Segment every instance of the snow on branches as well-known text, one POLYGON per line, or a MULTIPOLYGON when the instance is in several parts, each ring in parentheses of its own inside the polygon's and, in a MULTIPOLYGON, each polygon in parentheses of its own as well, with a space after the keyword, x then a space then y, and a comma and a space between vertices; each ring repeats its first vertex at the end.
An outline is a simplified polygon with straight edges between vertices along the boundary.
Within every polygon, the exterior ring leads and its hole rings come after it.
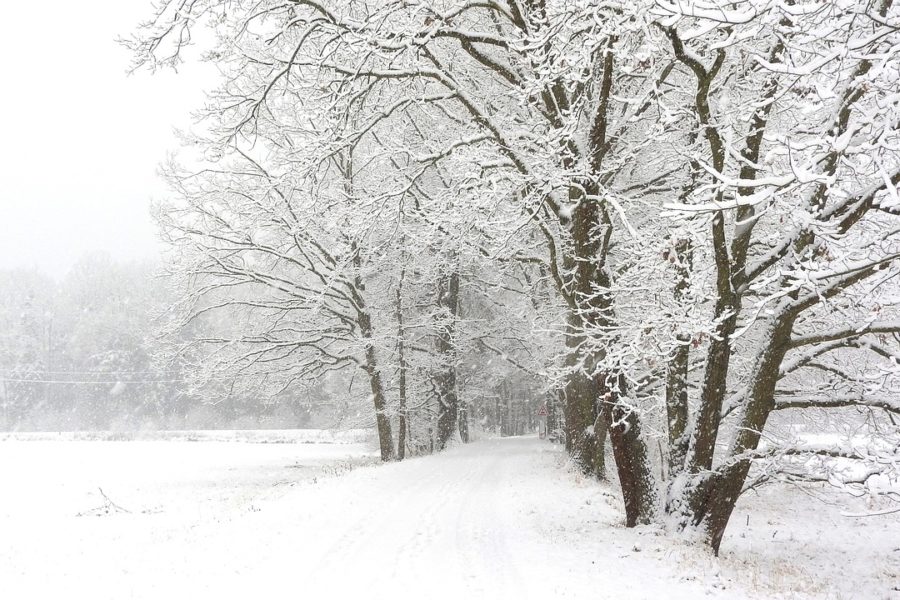
MULTIPOLYGON (((200 23, 214 33, 205 57, 220 66, 224 80, 205 108, 199 168, 170 170, 177 197, 159 213, 189 286, 184 300, 194 313, 240 303, 258 315, 222 346, 239 350, 231 365, 268 377, 284 363, 285 378, 356 362, 366 370, 383 432, 392 414, 389 386, 379 374, 394 358, 396 309, 389 303, 401 273, 408 277, 399 306, 416 306, 419 347, 427 344, 440 421, 457 401, 452 370, 462 354, 489 351, 542 382, 564 413, 567 448, 584 471, 604 475, 606 435, 611 443, 629 524, 662 519, 679 529, 700 529, 716 551, 737 497, 778 455, 797 473, 797 453, 811 450, 773 434, 810 410, 845 410, 845 421, 871 424, 867 436, 896 436, 898 297, 900 138, 899 10, 891 0, 632 2, 535 0, 414 2, 407 0, 254 1, 168 1, 130 43, 138 65, 176 64, 200 23)), ((873 455, 849 452, 837 458, 866 462, 873 455)), ((877 452, 890 463, 895 444, 877 452)))

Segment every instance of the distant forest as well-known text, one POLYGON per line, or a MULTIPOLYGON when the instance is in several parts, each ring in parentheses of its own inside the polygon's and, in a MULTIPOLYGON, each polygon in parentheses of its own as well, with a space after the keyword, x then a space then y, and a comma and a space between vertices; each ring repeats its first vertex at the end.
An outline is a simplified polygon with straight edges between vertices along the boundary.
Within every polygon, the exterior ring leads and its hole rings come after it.
MULTIPOLYGON (((277 394, 246 382, 252 378, 236 369, 229 375, 218 371, 213 378, 203 376, 206 359, 195 350, 196 339, 225 339, 247 316, 206 314, 186 326, 169 314, 177 296, 170 277, 159 262, 121 262, 100 253, 82 258, 66 276, 57 280, 35 269, 0 270, 0 431, 134 431, 143 430, 365 427, 374 425, 366 381, 352 372, 335 372, 282 385, 277 394)), ((464 397, 472 401, 477 418, 471 426, 510 436, 536 430, 540 423, 535 413, 544 401, 537 382, 497 360, 490 381, 463 377, 460 382, 464 397)), ((409 445, 427 451, 434 442, 426 414, 419 428, 409 424, 409 445)), ((491 361, 474 353, 469 359, 472 365, 491 361)), ((433 407, 423 403, 417 412, 429 413, 433 407)))
MULTIPOLYGON (((316 420, 313 409, 322 393, 319 389, 292 390, 276 402, 233 396, 208 403, 193 392, 185 377, 186 356, 177 354, 173 340, 163 338, 166 309, 172 302, 170 289, 157 264, 146 262, 119 263, 104 255, 85 257, 59 282, 35 270, 0 270, 0 427, 4 430, 178 429, 191 428, 294 427, 310 426, 316 420)), ((319 420, 333 417, 318 410, 319 420)), ((203 326, 214 326, 208 319, 203 326)))

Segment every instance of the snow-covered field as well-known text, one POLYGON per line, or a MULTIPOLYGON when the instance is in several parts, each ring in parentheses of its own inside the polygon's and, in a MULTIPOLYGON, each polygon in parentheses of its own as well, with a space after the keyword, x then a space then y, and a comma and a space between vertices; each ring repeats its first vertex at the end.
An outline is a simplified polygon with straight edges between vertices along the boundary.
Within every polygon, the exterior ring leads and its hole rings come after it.
MULTIPOLYGON (((831 492, 819 490, 826 503, 794 489, 772 488, 741 502, 717 561, 697 548, 675 543, 653 529, 623 530, 619 501, 612 489, 568 472, 559 448, 533 438, 486 440, 433 456, 380 466, 370 445, 325 435, 316 443, 258 443, 268 439, 257 433, 194 441, 78 441, 6 439, 0 445, 0 598, 392 598, 863 598, 900 598, 900 519, 897 514, 862 518, 845 517, 831 492)), ((271 441, 293 441, 276 432, 271 441)))

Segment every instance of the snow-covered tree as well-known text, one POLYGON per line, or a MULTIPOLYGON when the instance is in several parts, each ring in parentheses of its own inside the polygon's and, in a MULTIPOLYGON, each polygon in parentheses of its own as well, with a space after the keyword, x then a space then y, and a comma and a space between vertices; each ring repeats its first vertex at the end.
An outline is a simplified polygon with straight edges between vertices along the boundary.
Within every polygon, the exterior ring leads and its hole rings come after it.
MULTIPOLYGON (((221 66, 227 81, 208 107, 216 122, 203 148, 213 164, 181 198, 193 203, 189 218, 173 217, 173 240, 203 259, 186 270, 213 298, 227 282, 271 287, 272 267, 285 295, 301 284, 303 305, 325 306, 340 285, 366 286, 367 313, 389 315, 388 273, 429 273, 415 287, 443 290, 438 303, 455 324, 438 332, 438 340, 452 339, 464 320, 448 303, 464 276, 506 284, 524 277, 545 339, 538 376, 563 399, 567 448, 583 471, 603 475, 605 439, 611 443, 629 525, 661 519, 676 529, 699 529, 716 551, 740 492, 776 472, 835 479, 834 460, 863 465, 842 479, 859 485, 896 464, 896 426, 889 419, 876 442, 826 447, 778 434, 803 409, 865 408, 894 414, 897 250, 895 215, 898 209, 898 11, 891 0, 744 1, 632 2, 537 0, 411 2, 403 0, 165 2, 132 43, 139 64, 177 64, 198 23, 211 25, 218 39, 206 56, 221 66), (303 235, 308 229, 335 259, 313 285, 284 261, 325 264, 303 235), (420 240, 401 260, 397 240, 420 240), (296 202, 304 202, 301 219, 282 216, 296 202), (667 442, 661 456, 654 456, 654 436, 667 442), (666 463, 665 476, 657 477, 654 459, 666 463)), ((263 345, 285 314, 266 297, 263 345)), ((341 348, 353 349, 352 327, 339 318, 341 348)), ((329 364, 330 357, 313 353, 304 358, 313 369, 329 364)), ((498 356, 518 362, 516 355, 495 346, 498 356)), ((440 399, 454 386, 448 372, 440 399)), ((258 302, 255 292, 239 301, 258 302)))

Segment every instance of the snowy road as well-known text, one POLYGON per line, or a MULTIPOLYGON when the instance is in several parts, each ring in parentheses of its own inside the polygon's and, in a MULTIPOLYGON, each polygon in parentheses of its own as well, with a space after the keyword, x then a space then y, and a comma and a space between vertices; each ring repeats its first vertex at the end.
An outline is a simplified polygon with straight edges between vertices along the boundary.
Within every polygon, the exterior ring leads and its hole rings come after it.
MULTIPOLYGON (((667 588, 678 575, 661 560, 635 562, 634 538, 611 539, 606 533, 621 520, 614 497, 591 481, 574 482, 571 474, 559 468, 561 457, 559 448, 531 437, 484 440, 434 456, 356 471, 317 487, 314 494, 301 490, 222 531, 187 552, 192 556, 204 555, 204 573, 197 582, 213 582, 214 592, 283 595, 294 586, 303 598, 487 598, 491 599, 584 598, 586 593, 609 587, 617 598, 673 597, 667 588), (654 569, 658 582, 647 578, 647 568, 654 569), (240 548, 222 552, 229 545, 240 548)), ((708 580, 679 584, 685 598, 709 591, 708 580)), ((211 592, 205 583, 194 588, 200 595, 211 592)))
MULTIPOLYGON (((0 444, 0 474, 8 486, 0 504, 0 598, 160 598, 263 598, 472 599, 773 597, 768 574, 755 571, 745 558, 724 566, 696 549, 671 542, 652 529, 624 530, 617 499, 607 488, 560 468, 563 459, 559 448, 531 437, 482 441, 428 457, 346 471, 348 465, 372 462, 362 447, 308 444, 125 443, 114 447, 120 455, 112 469, 109 443, 57 445, 0 444), (82 510, 102 500, 77 495, 102 479, 109 497, 128 511, 111 510, 87 517, 82 510), (71 458, 60 465, 49 458, 62 451, 71 458), (29 508, 22 500, 30 485, 35 503, 29 508), (24 459, 40 449, 46 456, 37 462, 24 459), (24 463, 12 468, 9 457, 17 452, 24 463)), ((786 571, 778 585, 792 597, 824 597, 818 583, 786 571)))
POLYGON ((339 517, 329 529, 334 535, 312 565, 310 575, 315 587, 326 588, 337 584, 348 591, 407 589, 429 590, 455 597, 527 598, 530 579, 522 576, 521 567, 533 569, 546 560, 546 544, 529 545, 528 532, 540 524, 527 522, 538 518, 533 512, 520 510, 526 498, 545 492, 524 477, 534 453, 546 449, 530 440, 498 440, 458 449, 429 461, 414 461, 395 467, 389 477, 378 478, 366 489, 369 493, 353 510, 339 517), (349 582, 345 576, 347 564, 355 566, 349 582))

